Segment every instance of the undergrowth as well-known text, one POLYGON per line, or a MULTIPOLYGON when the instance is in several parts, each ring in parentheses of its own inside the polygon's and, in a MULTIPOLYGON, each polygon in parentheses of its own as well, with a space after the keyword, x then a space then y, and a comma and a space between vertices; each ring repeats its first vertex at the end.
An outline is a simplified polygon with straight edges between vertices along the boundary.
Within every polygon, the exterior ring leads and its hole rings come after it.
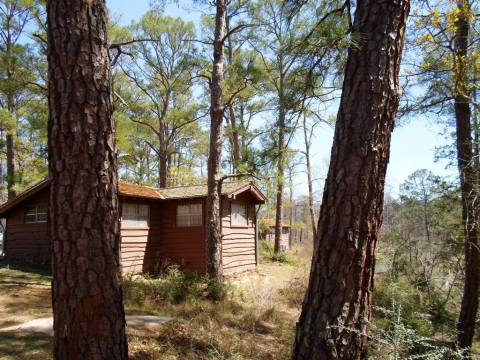
POLYGON ((295 257, 290 254, 290 253, 286 251, 282 251, 275 253, 273 244, 266 241, 260 241, 260 245, 259 247, 262 258, 270 261, 275 262, 286 264, 295 265, 297 261, 296 261, 295 257))
POLYGON ((131 277, 124 280, 126 308, 131 313, 146 313, 171 316, 176 319, 158 329, 153 336, 142 333, 135 333, 129 336, 130 353, 132 359, 248 359, 287 359, 292 345, 294 325, 297 313, 292 314, 285 311, 284 301, 278 289, 272 288, 271 277, 245 276, 221 285, 205 276, 182 272, 178 267, 170 267, 165 273, 157 277, 147 277, 143 276, 131 277))

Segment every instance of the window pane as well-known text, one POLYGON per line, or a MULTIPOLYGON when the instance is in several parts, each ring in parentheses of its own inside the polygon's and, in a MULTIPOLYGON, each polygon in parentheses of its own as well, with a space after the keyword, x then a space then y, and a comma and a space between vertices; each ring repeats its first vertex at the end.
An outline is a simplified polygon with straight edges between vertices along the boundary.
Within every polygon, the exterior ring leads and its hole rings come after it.
POLYGON ((189 210, 189 206, 187 205, 177 205, 177 226, 182 226, 180 227, 189 226, 188 217, 189 210))
POLYGON ((36 221, 36 209, 27 209, 25 213, 25 222, 28 223, 35 223, 36 221))
POLYGON ((138 205, 137 222, 137 226, 140 227, 148 227, 149 217, 149 206, 147 205, 138 205))
POLYGON ((47 222, 48 214, 47 209, 45 208, 37 208, 37 222, 47 222))
POLYGON ((231 222, 233 226, 246 226, 248 225, 247 212, 247 208, 245 204, 241 203, 232 203, 231 206, 231 222))
POLYGON ((122 207, 122 227, 148 227, 149 215, 149 205, 139 204, 125 203, 122 207))
POLYGON ((193 226, 198 226, 202 225, 202 206, 201 202, 196 204, 191 204, 190 207, 190 225, 193 226))
POLYGON ((200 226, 203 224, 202 209, 202 203, 194 203, 196 204, 177 205, 177 226, 182 227, 196 226, 200 226))

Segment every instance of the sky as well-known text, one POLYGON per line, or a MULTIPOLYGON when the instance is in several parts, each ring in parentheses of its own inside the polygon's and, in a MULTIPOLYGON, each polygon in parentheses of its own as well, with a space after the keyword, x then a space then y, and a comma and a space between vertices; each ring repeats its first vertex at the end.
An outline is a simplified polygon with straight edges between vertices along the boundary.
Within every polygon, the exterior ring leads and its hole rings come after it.
MULTIPOLYGON (((437 175, 453 178, 457 170, 450 168, 446 168, 447 162, 435 162, 435 149, 448 144, 442 134, 442 127, 429 119, 420 116, 412 118, 406 123, 396 127, 392 135, 390 160, 387 172, 386 192, 397 197, 399 186, 410 174, 419 169, 428 169, 437 175)), ((327 171, 333 137, 333 129, 325 126, 317 130, 313 146, 313 157, 314 177, 317 179, 314 186, 319 194, 323 184, 323 180, 327 171)), ((148 10, 150 0, 107 0, 107 4, 113 17, 119 20, 122 25, 128 25, 133 20, 137 20, 148 10)), ((164 10, 167 15, 192 21, 198 26, 200 15, 199 11, 188 9, 181 5, 169 4, 164 10)), ((304 173, 300 173, 294 180, 297 193, 304 195, 307 191, 304 173)), ((292 146, 300 146, 300 141, 296 139, 292 146)), ((182 5, 186 1, 180 1, 182 5)))

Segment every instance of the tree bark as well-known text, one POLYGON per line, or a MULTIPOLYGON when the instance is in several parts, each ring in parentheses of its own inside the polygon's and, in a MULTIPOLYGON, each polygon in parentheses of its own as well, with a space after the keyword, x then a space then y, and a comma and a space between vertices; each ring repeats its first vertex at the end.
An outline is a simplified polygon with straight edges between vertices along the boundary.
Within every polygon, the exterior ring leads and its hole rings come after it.
POLYGON ((169 110, 169 104, 172 91, 168 90, 163 101, 161 112, 159 119, 159 126, 158 130, 159 138, 159 147, 158 151, 159 157, 159 164, 158 168, 159 174, 159 188, 167 188, 167 179, 169 171, 168 160, 169 156, 168 149, 170 144, 167 140, 168 136, 166 130, 167 126, 166 124, 167 114, 169 110))
POLYGON ((285 140, 286 114, 284 94, 284 78, 283 69, 280 68, 279 102, 278 133, 278 139, 277 170, 277 178, 276 201, 275 231, 274 240, 274 253, 281 253, 281 242, 283 226, 283 203, 284 197, 283 197, 285 182, 285 140))
POLYGON ((7 130, 6 141, 7 165, 7 182, 8 200, 15 198, 16 194, 15 187, 14 189, 15 183, 15 156, 14 139, 13 130, 7 130))
POLYGON ((232 103, 229 103, 228 105, 231 130, 230 138, 231 137, 232 154, 233 172, 238 174, 238 168, 241 160, 240 147, 239 137, 239 133, 237 125, 237 121, 234 107, 232 103))
POLYGON ((480 284, 479 217, 477 201, 478 197, 477 171, 473 155, 471 116, 471 111, 468 90, 468 71, 467 56, 468 48, 470 7, 467 0, 458 0, 457 5, 458 11, 454 47, 454 52, 456 60, 455 73, 455 81, 456 87, 455 91, 454 104, 456 122, 457 150, 457 159, 460 176, 460 180, 462 200, 462 215, 464 230, 465 254, 465 279, 463 295, 457 328, 458 332, 458 347, 463 348, 471 348, 475 329, 475 323, 478 307, 480 284))
POLYGON ((314 201, 313 184, 310 151, 311 147, 311 139, 313 131, 313 126, 310 135, 308 134, 306 117, 304 115, 303 122, 304 135, 305 147, 305 154, 307 174, 308 194, 308 202, 312 231, 313 238, 316 238, 317 229, 316 224, 316 216, 314 206, 314 201))
MULTIPOLYGON (((233 99, 227 104, 230 123, 231 128, 230 134, 231 152, 232 150, 231 156, 233 168, 233 173, 238 173, 238 167, 240 163, 240 148, 239 133, 237 125, 237 121, 234 104, 233 105, 234 99, 233 99)), ((231 37, 228 37, 227 42, 227 46, 226 50, 227 54, 228 64, 231 65, 233 64, 233 46, 231 37)), ((225 23, 225 30, 227 33, 231 30, 230 25, 230 17, 227 13, 225 23)))
POLYGON ((290 225, 289 234, 289 249, 292 248, 293 244, 293 222, 294 208, 295 206, 293 196, 293 176, 294 166, 289 167, 289 201, 290 205, 289 212, 289 227, 290 225))
POLYGON ((398 76, 404 40, 405 25, 409 10, 409 0, 359 0, 357 4, 353 31, 361 35, 362 40, 358 48, 349 48, 341 101, 337 119, 329 170, 325 186, 312 262, 309 284, 297 329, 292 359, 337 359, 354 360, 367 358, 367 326, 371 313, 371 297, 374 277, 375 249, 382 218, 385 175, 389 156, 390 140, 399 99, 399 83, 398 76))
POLYGON ((119 257, 120 231, 117 186, 117 162, 114 135, 111 72, 108 54, 106 5, 103 0, 51 0, 47 2, 49 82, 49 167, 51 177, 50 214, 50 234, 52 241, 52 265, 53 271, 52 296, 54 315, 54 359, 128 359, 128 354, 119 257))
POLYGON ((226 0, 216 0, 216 9, 212 74, 210 87, 211 95, 211 101, 210 114, 211 118, 210 137, 210 142, 208 164, 207 220, 206 229, 207 255, 207 271, 209 275, 215 278, 222 278, 222 238, 221 234, 220 197, 221 186, 220 179, 220 169, 221 153, 223 141, 223 126, 224 106, 222 96, 223 92, 224 74, 224 46, 226 11, 226 0))

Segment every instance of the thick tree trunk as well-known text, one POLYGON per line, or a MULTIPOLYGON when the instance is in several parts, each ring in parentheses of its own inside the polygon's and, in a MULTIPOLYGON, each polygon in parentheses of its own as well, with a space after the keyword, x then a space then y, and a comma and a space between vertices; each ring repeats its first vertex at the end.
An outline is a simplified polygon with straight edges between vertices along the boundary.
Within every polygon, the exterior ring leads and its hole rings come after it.
POLYGON ((211 95, 211 102, 210 113, 211 117, 210 138, 210 143, 208 163, 207 223, 206 228, 207 256, 207 271, 210 276, 217 278, 222 277, 222 243, 221 228, 220 205, 220 169, 221 153, 223 141, 223 126, 224 106, 222 97, 224 77, 224 47, 226 8, 226 0, 216 0, 216 11, 212 75, 210 87, 211 95))
POLYGON ((101 0, 50 0, 47 4, 48 32, 49 92, 49 162, 51 179, 50 212, 50 234, 52 241, 52 265, 53 271, 52 294, 54 317, 54 359, 128 359, 119 256, 120 232, 117 185, 117 164, 114 134, 111 74, 106 34, 107 28, 107 16, 105 2, 101 0))
POLYGON ((478 197, 477 171, 473 155, 471 115, 468 92, 468 67, 466 59, 468 50, 469 24, 470 11, 468 1, 464 0, 459 0, 457 4, 459 10, 456 25, 455 43, 454 44, 456 63, 455 73, 456 93, 454 106, 456 120, 457 156, 460 179, 462 199, 462 214, 464 230, 465 252, 465 283, 459 319, 457 327, 458 333, 458 345, 462 348, 471 348, 475 329, 475 324, 478 308, 480 281, 479 220, 478 197))
POLYGON ((346 67, 341 101, 337 119, 329 170, 322 203, 308 288, 297 328, 293 359, 343 359, 347 360, 367 359, 367 325, 370 318, 375 258, 375 249, 382 218, 385 175, 389 156, 390 140, 399 99, 398 75, 404 39, 405 25, 409 9, 409 0, 359 0, 357 4, 354 27, 355 32, 362 35, 359 48, 350 48, 346 67))
MULTIPOLYGON (((307 129, 307 123, 305 115, 303 121, 304 134, 305 148, 305 155, 307 172, 308 194, 308 202, 310 218, 313 238, 316 238, 317 229, 316 224, 316 216, 314 206, 314 200, 313 183, 312 172, 310 151, 311 147, 311 138, 312 134, 309 135, 307 129)), ((313 128, 311 130, 313 133, 313 128)))

